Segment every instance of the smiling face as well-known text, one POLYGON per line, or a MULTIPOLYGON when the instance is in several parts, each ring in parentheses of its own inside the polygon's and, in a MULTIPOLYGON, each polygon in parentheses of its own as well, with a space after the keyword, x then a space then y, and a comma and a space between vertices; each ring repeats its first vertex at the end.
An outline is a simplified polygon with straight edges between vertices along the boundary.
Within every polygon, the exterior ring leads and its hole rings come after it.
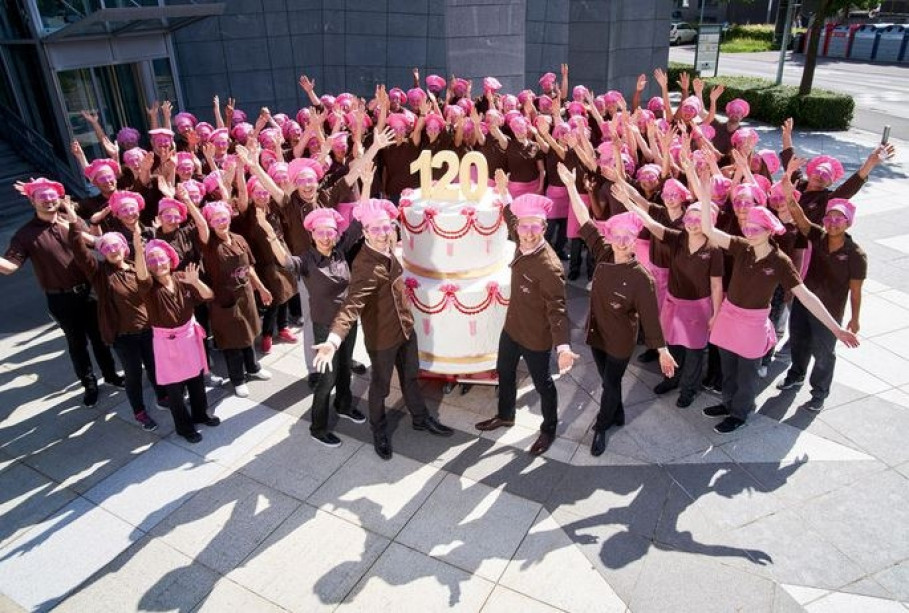
POLYGON ((211 229, 215 231, 221 237, 225 236, 229 231, 231 219, 230 213, 226 211, 218 211, 210 217, 209 222, 208 222, 211 229))
POLYGON ((837 237, 843 235, 849 227, 849 223, 847 217, 840 211, 836 210, 828 211, 823 218, 823 223, 825 230, 830 236, 837 237))
POLYGON ((701 221, 701 215, 699 211, 687 211, 683 218, 685 229, 690 236, 699 236, 702 234, 701 221))
POLYGON ((96 172, 92 180, 95 186, 106 196, 116 190, 116 176, 113 170, 108 167, 104 167, 96 172))
POLYGON ((364 233, 367 244, 374 249, 381 252, 387 252, 395 240, 396 227, 387 215, 380 215, 364 227, 364 233))
POLYGON ((181 223, 181 215, 179 211, 173 208, 169 208, 167 209, 159 210, 159 219, 161 223, 161 227, 164 232, 168 234, 178 229, 181 223))
POLYGON ((525 251, 534 249, 541 243, 546 227, 546 221, 538 217, 520 217, 517 223, 517 232, 520 248, 525 251))
POLYGON ((60 203, 60 198, 56 190, 49 188, 44 188, 34 192, 30 198, 30 201, 38 214, 50 215, 58 210, 60 203))
POLYGON ((297 189, 299 195, 305 199, 310 200, 315 196, 318 186, 318 178, 314 171, 307 168, 298 173, 294 180, 294 184, 297 189))
POLYGON ((319 252, 324 255, 329 255, 337 242, 338 236, 338 232, 336 228, 329 223, 315 225, 312 232, 312 236, 319 252))
POLYGON ((160 277, 171 273, 171 263, 168 255, 163 249, 157 248, 149 250, 146 254, 146 262, 149 272, 156 277, 160 277))
POLYGON ((252 192, 252 197, 254 204, 258 207, 263 208, 267 208, 271 197, 270 192, 266 189, 258 185, 252 192))
POLYGON ((131 227, 138 221, 139 217, 140 209, 138 201, 132 198, 120 200, 120 202, 115 216, 127 227, 131 227))
POLYGON ((629 229, 622 229, 612 231, 608 239, 616 255, 629 257, 633 255, 637 237, 637 233, 629 229))

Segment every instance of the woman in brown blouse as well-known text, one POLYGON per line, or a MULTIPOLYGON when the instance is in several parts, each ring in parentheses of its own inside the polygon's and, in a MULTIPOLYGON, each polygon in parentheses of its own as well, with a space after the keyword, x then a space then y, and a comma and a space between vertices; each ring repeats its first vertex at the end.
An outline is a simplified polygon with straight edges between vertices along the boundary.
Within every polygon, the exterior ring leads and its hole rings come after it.
POLYGON ((254 288, 264 305, 268 306, 272 301, 271 294, 261 281, 254 270, 255 260, 248 244, 243 237, 230 231, 231 215, 228 205, 222 202, 211 202, 204 207, 203 213, 212 233, 203 247, 203 260, 206 270, 211 277, 214 296, 210 311, 212 330, 218 347, 224 355, 230 380, 238 397, 247 397, 249 393, 245 379, 269 380, 272 374, 260 366, 253 348, 253 344, 260 331, 260 322, 253 293, 254 288))
POLYGON ((592 220, 577 190, 574 173, 561 164, 558 169, 563 182, 568 188, 571 205, 581 225, 581 235, 596 261, 590 295, 590 312, 587 328, 587 340, 602 380, 603 390, 598 414, 595 423, 591 454, 599 457, 606 449, 606 430, 614 425, 624 425, 625 416, 622 401, 621 382, 636 343, 639 321, 643 328, 646 346, 658 350, 661 370, 666 377, 673 377, 677 365, 665 344, 660 326, 656 296, 653 279, 635 258, 634 249, 636 238, 644 223, 631 212, 615 215, 601 225, 603 235, 592 220))

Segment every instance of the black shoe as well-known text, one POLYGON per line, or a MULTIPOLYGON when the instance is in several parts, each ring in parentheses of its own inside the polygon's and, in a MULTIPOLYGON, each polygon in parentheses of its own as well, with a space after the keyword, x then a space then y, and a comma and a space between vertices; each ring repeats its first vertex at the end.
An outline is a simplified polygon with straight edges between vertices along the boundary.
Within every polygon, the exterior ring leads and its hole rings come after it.
POLYGON ((799 379, 791 378, 787 375, 781 382, 776 385, 776 389, 781 390, 799 389, 804 383, 804 378, 799 379))
POLYGON ((717 404, 706 407, 702 410, 702 414, 707 417, 711 418, 726 417, 730 415, 730 411, 725 405, 721 404, 717 404))
POLYGON ((366 418, 364 414, 359 410, 354 408, 346 411, 336 410, 338 417, 346 419, 358 424, 366 423, 366 418))
POLYGON ((643 363, 649 363, 657 360, 659 356, 658 351, 653 349, 647 349, 638 356, 638 362, 643 363))
POLYGON ((219 426, 221 422, 220 418, 213 416, 209 416, 202 420, 193 420, 193 423, 205 425, 209 427, 214 427, 219 426))
POLYGON ((367 366, 355 360, 351 360, 351 372, 355 374, 362 375, 366 374, 367 370, 367 366))
POLYGON ((732 416, 728 416, 714 427, 715 432, 722 434, 730 433, 744 426, 746 422, 738 418, 732 416))
POLYGON ((653 392, 658 395, 664 394, 670 391, 674 390, 678 388, 679 384, 678 380, 673 378, 671 379, 664 378, 662 381, 653 388, 653 392))
POLYGON ((393 455, 391 444, 386 434, 383 432, 381 433, 374 433, 374 448, 378 456, 384 460, 390 460, 393 455))
POLYGON ((342 442, 337 436, 330 432, 319 434, 311 432, 311 436, 314 440, 327 447, 337 447, 341 446, 342 442))
POLYGON ((96 381, 93 376, 91 379, 87 379, 83 384, 85 388, 85 391, 83 399, 83 404, 89 407, 93 406, 98 402, 99 396, 99 389, 96 381))
POLYGON ((109 377, 107 376, 104 377, 105 382, 110 385, 121 389, 125 388, 125 379, 119 375, 115 374, 109 377))
POLYGON ((680 408, 686 408, 691 405, 695 397, 694 394, 682 392, 679 396, 676 402, 676 406, 680 408))
POLYGON ((812 398, 807 401, 799 406, 799 409, 803 409, 808 410, 814 412, 819 412, 823 410, 824 406, 824 399, 812 398))
POLYGON ((194 431, 188 434, 180 435, 184 438, 190 443, 196 444, 202 440, 202 434, 196 431, 194 431))
POLYGON ((424 431, 436 436, 448 437, 453 435, 453 429, 442 424, 435 418, 427 415, 421 422, 413 422, 413 430, 424 431))
POLYGON ((580 274, 579 270, 573 270, 573 269, 568 272, 567 276, 567 280, 572 281, 576 280, 578 279, 580 274))
POLYGON ((598 457, 604 453, 606 446, 606 430, 595 430, 593 440, 591 446, 591 456, 598 457))
POLYGON ((625 426, 625 415, 624 408, 618 408, 616 411, 615 416, 613 421, 613 425, 620 426, 625 426))

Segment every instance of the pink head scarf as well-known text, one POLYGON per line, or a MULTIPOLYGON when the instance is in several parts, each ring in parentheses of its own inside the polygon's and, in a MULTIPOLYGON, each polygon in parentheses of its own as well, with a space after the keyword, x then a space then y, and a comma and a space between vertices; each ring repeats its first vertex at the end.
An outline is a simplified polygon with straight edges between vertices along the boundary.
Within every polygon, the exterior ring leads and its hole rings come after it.
POLYGON ((548 90, 552 88, 557 78, 555 74, 551 72, 548 72, 541 76, 538 82, 541 88, 548 90))
MULTIPOLYGON (((683 222, 686 224, 691 224, 696 223, 693 215, 688 214, 697 214, 699 222, 702 209, 700 202, 695 202, 688 206, 683 217, 683 222)), ((719 210, 716 205, 711 203, 711 218, 715 224, 719 210)))
POLYGON ((411 88, 407 93, 407 100, 410 107, 416 110, 427 100, 427 94, 420 88, 411 88))
POLYGON ((625 212, 620 214, 611 216, 608 220, 597 225, 607 241, 613 241, 618 234, 623 233, 630 234, 634 236, 638 235, 643 227, 643 222, 636 214, 629 212, 625 212))
POLYGON ((393 113, 388 116, 386 121, 389 127, 397 133, 406 133, 409 127, 409 123, 406 117, 400 113, 393 113))
POLYGON ((123 154, 123 161, 126 166, 132 168, 138 168, 147 153, 146 151, 138 147, 134 147, 125 151, 123 154))
POLYGON ((113 173, 115 178, 120 175, 120 165, 115 160, 106 158, 104 159, 94 159, 84 170, 84 174, 88 180, 94 183, 95 176, 104 169, 108 169, 113 173))
POLYGON ((208 143, 215 129, 212 125, 206 122, 200 122, 196 124, 195 129, 196 134, 198 135, 201 142, 208 143))
POLYGON ((195 127, 198 122, 197 118, 193 114, 186 112, 181 112, 176 114, 173 120, 174 126, 178 128, 178 131, 182 131, 181 127, 189 125, 189 128, 195 127))
POLYGON ((589 94, 589 90, 583 85, 578 85, 573 88, 572 93, 572 100, 576 102, 584 102, 589 94))
POLYGON ((842 164, 835 157, 824 155, 813 158, 807 165, 806 172, 809 177, 817 176, 829 183, 837 182, 844 174, 844 170, 842 164))
POLYGON ((766 206, 767 196, 765 191, 756 183, 743 182, 734 187, 731 194, 734 208, 738 210, 744 206, 766 206))
POLYGON ((501 89, 502 86, 498 79, 491 77, 485 77, 483 80, 484 91, 489 92, 495 92, 501 89))
POLYGON ((782 223, 770 210, 763 206, 755 206, 748 209, 748 213, 745 223, 750 224, 757 225, 771 232, 771 234, 778 235, 785 233, 785 227, 782 223))
POLYGON ((725 107, 726 115, 731 118, 735 118, 736 120, 740 120, 748 116, 750 112, 750 106, 748 102, 741 98, 737 98, 728 102, 725 107))
POLYGON ((230 133, 234 140, 242 144, 246 144, 247 140, 254 130, 254 126, 246 122, 241 122, 234 125, 230 132, 230 133))
POLYGON ((759 134, 752 128, 738 128, 733 134, 731 138, 731 142, 734 147, 740 148, 749 144, 753 147, 759 140, 759 134))
POLYGON ((436 94, 440 92, 445 89, 446 85, 446 80, 442 77, 438 75, 433 74, 426 77, 426 81, 427 89, 432 92, 436 94))
POLYGON ((661 168, 658 164, 649 163, 643 165, 637 170, 636 177, 637 181, 643 181, 647 180, 654 181, 658 181, 662 172, 661 168))
POLYGON ((845 217, 849 226, 853 225, 856 209, 855 205, 849 200, 841 198, 835 198, 828 201, 825 212, 837 211, 843 214, 845 217))
POLYGON ((287 120, 282 126, 282 132, 285 139, 289 141, 295 139, 299 138, 303 135, 303 130, 300 124, 294 120, 287 120))
POLYGON ((285 162, 279 161, 272 164, 267 171, 269 175, 276 183, 280 184, 286 182, 289 178, 289 165, 285 162))
POLYGON ((126 150, 138 146, 140 135, 139 131, 137 129, 130 127, 123 127, 118 132, 116 136, 116 140, 121 149, 126 150))
POLYGON ((664 201, 674 202, 687 202, 692 200, 692 195, 689 189, 679 181, 673 178, 669 178, 664 183, 661 191, 661 195, 664 201))
POLYGON ((337 230, 340 234, 347 229, 348 223, 344 217, 334 209, 328 208, 318 208, 307 214, 303 221, 304 228, 311 233, 316 226, 328 226, 337 230))
MULTIPOLYGON (((768 195, 768 204, 774 208, 779 209, 786 205, 786 197, 782 187, 782 182, 775 182, 770 188, 768 195)), ((800 199, 801 193, 797 190, 793 190, 793 198, 798 202, 800 199)))
POLYGON ((201 212, 206 221, 210 226, 213 219, 217 216, 222 216, 226 215, 229 219, 231 216, 231 209, 224 201, 214 201, 206 204, 203 208, 201 212))
POLYGON ((541 96, 536 99, 540 112, 544 113, 548 113, 551 111, 553 102, 549 96, 541 96))
POLYGON ((544 196, 536 194, 523 194, 514 199, 510 206, 511 211, 517 218, 532 217, 537 217, 545 220, 553 205, 552 200, 544 196))
POLYGON ((682 117, 687 120, 691 120, 700 115, 703 110, 703 106, 700 100, 695 96, 690 96, 681 103, 679 110, 682 117))
POLYGON ((648 101, 647 105, 647 109, 654 113, 661 113, 665 110, 664 107, 664 102, 662 98, 658 96, 654 96, 648 101))

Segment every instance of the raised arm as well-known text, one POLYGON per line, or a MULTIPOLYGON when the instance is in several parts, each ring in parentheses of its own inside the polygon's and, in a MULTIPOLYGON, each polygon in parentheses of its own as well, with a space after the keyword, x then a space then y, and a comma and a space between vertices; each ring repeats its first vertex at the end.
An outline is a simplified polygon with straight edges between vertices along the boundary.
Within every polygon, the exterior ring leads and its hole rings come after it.
POLYGON ((321 106, 321 102, 315 92, 314 87, 315 79, 311 80, 305 75, 301 75, 299 82, 300 86, 306 94, 310 102, 314 106, 319 107, 321 106))
POLYGON ((99 142, 102 146, 108 156, 114 159, 119 159, 119 146, 110 140, 100 124, 97 112, 84 110, 79 113, 91 125, 96 136, 99 142))
POLYGON ((588 209, 582 200, 577 189, 576 180, 576 170, 569 170, 561 161, 557 166, 558 173, 568 192, 571 209, 578 221, 579 227, 591 220, 588 209))
POLYGON ((258 156, 251 156, 249 150, 242 145, 238 145, 235 149, 238 159, 249 167, 250 172, 257 177, 262 186, 266 188, 275 202, 282 207, 285 199, 285 193, 264 170, 259 163, 258 156))
POLYGON ((792 289, 792 293, 802 304, 813 315, 841 341, 848 347, 854 348, 859 346, 859 341, 854 333, 840 326, 823 304, 820 299, 803 284, 800 284, 792 289))
MULTIPOLYGON (((705 173, 697 179, 697 187, 696 191, 701 207, 701 227, 705 236, 715 244, 724 249, 728 250, 731 242, 731 236, 727 233, 715 228, 711 214, 709 214, 712 209, 711 194, 711 176, 705 173)), ((687 174, 692 175, 693 171, 687 174)))
POLYGON ((133 232, 132 241, 133 241, 134 263, 137 278, 140 282, 148 280, 150 276, 148 270, 144 252, 144 248, 140 232, 133 232))
POLYGON ((666 228, 661 224, 652 218, 645 209, 637 205, 631 195, 633 188, 628 183, 624 181, 616 183, 611 187, 611 192, 614 197, 625 205, 626 209, 641 218, 647 228, 658 240, 662 240, 664 236, 666 228))

